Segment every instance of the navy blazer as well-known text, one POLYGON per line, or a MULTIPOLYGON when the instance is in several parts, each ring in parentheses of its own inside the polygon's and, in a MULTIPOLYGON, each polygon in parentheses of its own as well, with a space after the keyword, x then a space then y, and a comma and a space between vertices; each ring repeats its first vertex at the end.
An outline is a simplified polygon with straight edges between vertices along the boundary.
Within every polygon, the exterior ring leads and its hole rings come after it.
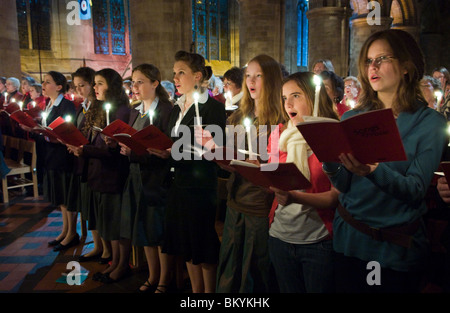
MULTIPOLYGON (((178 187, 185 188, 217 188, 217 175, 218 167, 215 162, 203 159, 199 160, 194 160, 194 156, 190 155, 190 160, 186 158, 181 160, 175 160, 171 157, 171 165, 175 168, 174 179, 173 183, 178 187)), ((204 103, 198 103, 199 113, 202 118, 202 124, 207 125, 218 125, 222 131, 223 137, 225 139, 226 112, 224 104, 208 96, 208 100, 204 103)), ((187 134, 175 134, 172 130, 178 120, 181 109, 177 104, 172 111, 169 122, 168 134, 174 142, 171 156, 179 151, 174 151, 174 146, 178 149, 183 150, 183 146, 180 147, 176 142, 181 139, 186 140, 183 136, 187 134)), ((181 121, 180 125, 188 126, 190 130, 190 140, 192 147, 195 142, 194 127, 195 117, 195 106, 191 105, 181 121)), ((217 145, 223 145, 225 142, 216 142, 217 145)))
MULTIPOLYGON (((66 146, 60 143, 54 143, 46 141, 43 135, 35 136, 37 142, 42 145, 43 151, 45 151, 43 166, 46 170, 52 170, 70 172, 73 170, 73 161, 74 156, 68 152, 66 146)), ((65 118, 68 115, 70 115, 74 121, 76 110, 73 102, 67 99, 63 98, 58 106, 55 106, 47 117, 46 121, 49 126, 56 118, 61 117, 65 118)))

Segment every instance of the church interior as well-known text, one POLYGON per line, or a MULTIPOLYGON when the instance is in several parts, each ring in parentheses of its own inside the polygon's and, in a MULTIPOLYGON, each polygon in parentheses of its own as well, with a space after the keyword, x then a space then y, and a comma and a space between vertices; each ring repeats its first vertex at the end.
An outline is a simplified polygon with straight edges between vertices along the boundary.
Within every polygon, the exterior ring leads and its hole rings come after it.
MULTIPOLYGON (((202 54, 215 76, 221 78, 226 71, 234 66, 242 68, 255 56, 263 53, 269 55, 282 64, 287 72, 311 71, 316 60, 327 59, 332 62, 336 74, 343 78, 358 75, 357 60, 364 41, 374 32, 390 28, 403 30, 411 34, 419 44, 425 57, 425 73, 430 76, 436 67, 450 68, 450 1, 444 0, 234 0, 101 0, 81 1, 59 0, 2 0, 0 15, 0 76, 8 78, 29 76, 40 82, 48 71, 58 71, 69 77, 77 68, 85 66, 95 69, 112 68, 122 75, 124 80, 129 79, 133 68, 141 63, 152 63, 160 69, 163 80, 172 81, 174 56, 177 51, 183 50, 202 54), (87 12, 80 7, 89 3, 87 12)), ((65 283, 65 276, 69 271, 66 266, 74 257, 84 253, 92 246, 92 239, 81 222, 76 226, 84 244, 59 253, 52 250, 47 244, 61 226, 61 214, 40 197, 37 201, 29 192, 11 191, 9 203, 0 204, 0 293, 131 293, 145 281, 145 258, 141 249, 134 247, 130 262, 136 274, 116 284, 108 285, 88 280, 79 286, 71 286, 65 283)), ((431 274, 423 293, 442 293, 439 278, 431 274)), ((180 290, 189 291, 185 269, 180 268, 177 277, 180 290)), ((96 263, 82 263, 81 271, 85 273, 98 271, 102 265, 96 263)), ((438 220, 435 224, 437 234, 446 226, 438 220)), ((219 213, 216 228, 220 235, 222 218, 219 213)), ((436 245, 433 250, 439 254, 442 248, 436 245)))

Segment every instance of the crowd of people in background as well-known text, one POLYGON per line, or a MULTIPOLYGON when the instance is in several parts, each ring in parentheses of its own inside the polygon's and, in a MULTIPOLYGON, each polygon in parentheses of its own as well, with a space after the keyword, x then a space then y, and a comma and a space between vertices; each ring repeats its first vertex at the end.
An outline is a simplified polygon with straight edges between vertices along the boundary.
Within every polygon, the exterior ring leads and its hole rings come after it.
MULTIPOLYGON (((336 74, 331 60, 322 59, 315 62, 310 71, 290 73, 277 61, 265 54, 255 55, 244 68, 232 67, 219 77, 201 55, 184 51, 175 52, 172 81, 163 80, 157 65, 146 63, 135 66, 130 77, 123 78, 113 69, 79 68, 68 77, 57 71, 46 72, 41 83, 30 77, 0 77, 0 109, 16 101, 24 111, 39 107, 46 115, 35 120, 42 125, 48 125, 57 118, 68 116, 90 143, 77 147, 45 136, 39 128, 31 128, 12 121, 6 113, 0 113, 2 134, 36 141, 40 191, 46 200, 62 211, 63 223, 60 234, 48 243, 57 252, 81 244, 76 228, 78 215, 86 222, 94 243, 92 250, 77 259, 81 262, 99 262, 106 265, 104 270, 93 274, 91 278, 106 284, 115 283, 132 274, 129 262, 132 245, 143 247, 148 267, 148 278, 136 291, 143 293, 167 293, 175 290, 174 283, 177 266, 185 265, 193 293, 247 293, 284 292, 288 293, 379 292, 420 292, 430 259, 425 220, 432 210, 446 212, 450 203, 450 190, 444 177, 433 177, 441 161, 449 160, 446 129, 450 116, 450 72, 442 66, 425 75, 423 55, 412 37, 399 29, 376 32, 364 43, 358 62, 358 75, 342 77, 336 74), (287 191, 257 186, 221 164, 203 159, 176 159, 172 150, 147 149, 147 154, 138 155, 128 147, 102 134, 101 129, 117 119, 139 131, 152 124, 169 137, 177 149, 186 129, 197 129, 189 135, 192 146, 199 144, 212 151, 223 146, 250 148, 247 140, 238 143, 239 134, 226 135, 226 126, 242 125, 248 117, 254 127, 269 126, 265 132, 257 132, 253 148, 259 157, 248 161, 256 164, 293 162, 311 183, 309 190, 287 191), (321 77, 318 116, 342 121, 362 112, 391 107, 409 160, 402 162, 362 164, 351 154, 341 154, 339 163, 321 163, 295 126, 313 113, 315 100, 314 74, 321 77), (227 198, 223 233, 220 239, 215 228, 218 176, 227 179, 227 198), (380 262, 383 284, 374 286, 367 285, 367 264, 370 260, 380 262), (197 115, 201 116, 203 125, 218 125, 225 136, 214 136, 206 130, 195 128, 197 115), (392 233, 408 237, 410 246, 391 239, 392 233), (379 231, 372 235, 357 229, 353 223, 379 231), (112 105, 107 117, 104 108, 105 102, 112 105)), ((450 292, 450 271, 443 266, 439 270, 444 278, 443 291, 450 292)), ((450 250, 449 229, 442 241, 450 250)), ((9 172, 3 161, 0 168, 3 177, 9 172)))

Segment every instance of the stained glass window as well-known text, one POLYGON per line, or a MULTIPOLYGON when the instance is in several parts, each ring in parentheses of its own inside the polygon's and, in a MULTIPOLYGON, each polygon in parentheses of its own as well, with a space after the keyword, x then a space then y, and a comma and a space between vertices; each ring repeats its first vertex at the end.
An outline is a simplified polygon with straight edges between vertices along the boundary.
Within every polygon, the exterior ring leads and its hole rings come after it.
POLYGON ((192 24, 193 40, 195 44, 196 52, 202 55, 209 60, 230 60, 229 45, 228 12, 228 0, 193 0, 192 15, 192 24))
POLYGON ((308 21, 306 15, 308 8, 308 0, 299 0, 297 8, 298 20, 297 25, 298 29, 297 30, 297 66, 303 66, 308 67, 308 21))
POLYGON ((18 22, 19 40, 20 48, 25 49, 30 49, 51 50, 51 38, 50 15, 50 0, 16 0, 16 7, 18 22))
POLYGON ((126 55, 125 38, 125 18, 123 0, 110 0, 110 16, 111 34, 112 54, 119 55, 126 55))
POLYGON ((94 37, 94 45, 96 54, 109 54, 109 48, 108 25, 108 11, 107 0, 94 0, 93 5, 91 9, 93 21, 94 37))

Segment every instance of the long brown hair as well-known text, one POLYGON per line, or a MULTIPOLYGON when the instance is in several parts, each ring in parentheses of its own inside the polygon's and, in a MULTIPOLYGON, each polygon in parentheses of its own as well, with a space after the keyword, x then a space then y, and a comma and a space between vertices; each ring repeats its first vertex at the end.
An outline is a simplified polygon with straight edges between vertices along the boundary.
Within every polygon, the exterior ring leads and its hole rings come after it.
MULTIPOLYGON (((258 63, 262 70, 263 86, 258 107, 258 116, 255 120, 255 126, 266 125, 269 130, 271 125, 277 125, 286 122, 288 118, 287 114, 281 104, 282 102, 281 96, 282 94, 282 74, 280 64, 271 57, 263 54, 253 58, 249 63, 254 62, 258 63)), ((243 96, 240 102, 239 108, 229 117, 229 123, 235 125, 242 124, 244 118, 249 117, 254 118, 255 105, 255 101, 251 98, 250 93, 246 85, 246 73, 244 73, 244 80, 242 84, 243 96)))
MULTIPOLYGON (((305 93, 310 112, 313 112, 315 95, 314 73, 310 72, 297 72, 286 77, 283 81, 283 85, 290 81, 294 81, 301 90, 305 93)), ((331 99, 330 99, 322 82, 321 89, 319 95, 319 101, 318 116, 323 117, 331 118, 339 120, 338 115, 334 108, 334 105, 331 99)), ((284 111, 284 104, 282 104, 282 107, 284 111)))
POLYGON ((407 112, 414 112, 421 106, 427 106, 426 102, 422 95, 420 88, 420 81, 424 73, 424 60, 422 52, 414 38, 408 33, 404 31, 395 29, 389 29, 374 33, 365 42, 360 52, 358 64, 358 79, 361 84, 361 93, 358 99, 358 105, 356 109, 361 110, 373 110, 385 108, 378 96, 377 92, 372 89, 369 81, 366 63, 368 51, 371 45, 377 40, 385 40, 391 48, 395 57, 399 63, 406 71, 401 80, 392 107, 394 113, 407 112), (417 100, 424 103, 417 105, 417 100))

